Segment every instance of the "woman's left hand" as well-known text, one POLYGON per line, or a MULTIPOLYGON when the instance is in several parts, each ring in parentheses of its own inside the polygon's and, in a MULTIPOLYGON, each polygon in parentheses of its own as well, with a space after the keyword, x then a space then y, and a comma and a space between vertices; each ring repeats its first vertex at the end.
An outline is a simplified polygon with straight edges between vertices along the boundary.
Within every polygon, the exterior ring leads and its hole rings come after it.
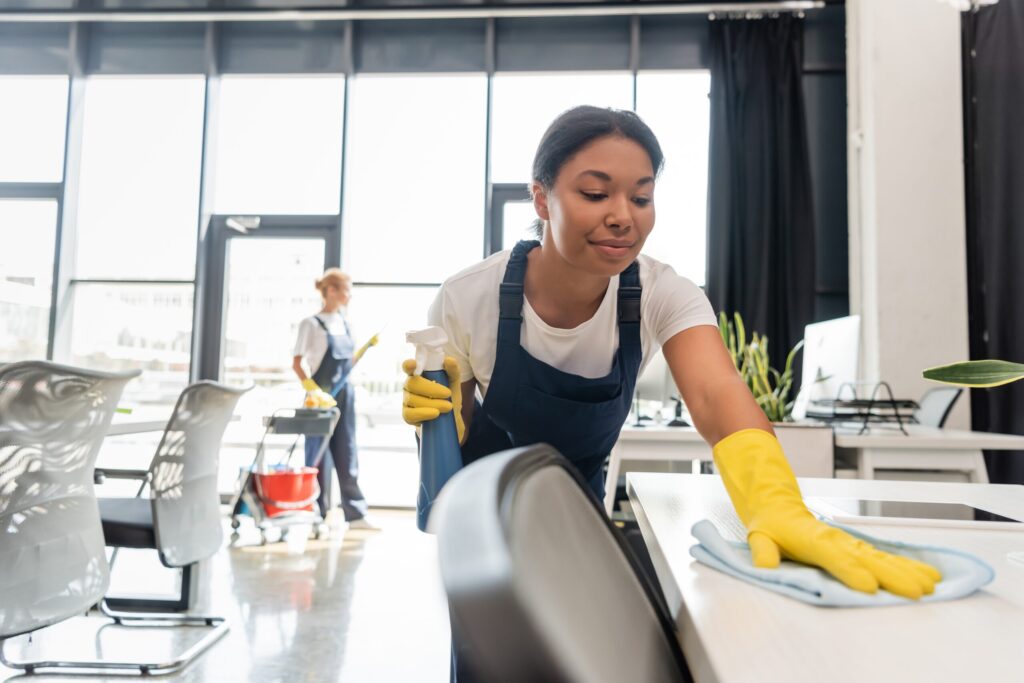
POLYGON ((359 361, 361 358, 370 347, 375 346, 379 343, 379 339, 378 335, 374 335, 355 352, 353 359, 353 364, 359 361))
POLYGON ((884 552, 842 530, 826 524, 814 517, 804 504, 796 480, 775 437, 761 429, 745 429, 722 439, 713 449, 714 459, 738 515, 748 529, 748 539, 754 565, 763 568, 778 567, 783 556, 803 563, 820 567, 852 589, 872 594, 880 588, 909 599, 917 599, 934 591, 935 584, 942 580, 942 574, 931 565, 909 558, 884 552))

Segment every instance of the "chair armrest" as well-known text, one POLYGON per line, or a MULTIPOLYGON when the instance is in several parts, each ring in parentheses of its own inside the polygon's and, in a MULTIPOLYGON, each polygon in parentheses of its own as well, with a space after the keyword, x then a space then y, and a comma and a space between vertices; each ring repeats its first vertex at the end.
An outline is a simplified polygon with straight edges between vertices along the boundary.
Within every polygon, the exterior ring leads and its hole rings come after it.
POLYGON ((94 468, 94 484, 103 484, 106 479, 116 479, 139 480, 149 481, 150 475, 149 470, 123 469, 94 468))

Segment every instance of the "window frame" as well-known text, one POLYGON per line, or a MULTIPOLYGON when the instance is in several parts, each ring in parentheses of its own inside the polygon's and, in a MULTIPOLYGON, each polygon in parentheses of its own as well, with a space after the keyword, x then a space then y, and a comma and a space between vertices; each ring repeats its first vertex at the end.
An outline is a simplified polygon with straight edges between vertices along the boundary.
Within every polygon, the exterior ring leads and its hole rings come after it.
MULTIPOLYGON (((69 75, 63 177, 60 183, 0 183, 0 197, 43 197, 57 200, 58 218, 54 256, 54 276, 47 347, 47 358, 66 358, 70 348, 69 330, 71 288, 88 283, 135 285, 190 284, 195 290, 190 379, 218 379, 219 343, 209 342, 214 317, 222 313, 222 258, 217 258, 225 216, 213 213, 214 152, 217 145, 218 98, 221 75, 245 73, 240 57, 224 54, 241 46, 234 34, 212 21, 204 27, 204 40, 173 41, 147 46, 121 31, 92 31, 86 23, 71 24, 67 30, 69 65, 63 72, 69 75), (80 278, 70 271, 78 236, 75 224, 84 125, 83 104, 86 80, 93 74, 137 75, 201 74, 205 80, 205 92, 199 204, 196 220, 196 266, 193 279, 156 279, 80 278), (167 60, 158 64, 150 56, 131 63, 125 50, 166 52, 167 60), (93 59, 99 54, 116 55, 120 62, 93 59), (188 51, 202 49, 201 61, 188 51), (106 49, 107 40, 115 49, 106 49)), ((335 33, 325 24, 310 32, 292 27, 261 27, 261 31, 278 31, 291 42, 310 40, 324 50, 328 44, 341 51, 323 63, 310 63, 302 46, 295 46, 297 63, 310 66, 277 70, 264 67, 248 76, 310 76, 318 73, 344 75, 340 187, 338 212, 331 216, 262 215, 262 229, 287 229, 282 223, 301 224, 307 220, 332 222, 337 230, 337 248, 331 246, 326 265, 343 263, 346 156, 348 152, 350 85, 355 75, 387 72, 448 75, 458 72, 480 72, 480 62, 446 62, 438 68, 409 68, 396 63, 382 69, 355 55, 365 47, 361 22, 345 22, 335 33)), ((542 63, 526 65, 498 61, 498 42, 506 38, 513 23, 489 18, 479 24, 484 34, 482 63, 487 81, 486 109, 479 113, 486 118, 483 178, 482 258, 502 249, 504 205, 510 201, 523 201, 529 187, 519 183, 494 183, 491 179, 493 84, 496 76, 508 73, 564 73, 620 71, 621 66, 560 63, 553 69, 542 63)), ((652 46, 660 45, 658 36, 641 37, 648 29, 639 16, 625 19, 629 26, 628 43, 615 47, 629 50, 627 72, 632 80, 634 109, 636 102, 638 72, 706 70, 703 55, 695 62, 693 52, 677 65, 643 57, 650 41, 652 46)), ((437 287, 440 282, 372 282, 354 282, 356 286, 395 287, 437 287)), ((586 36, 591 30, 568 21, 560 29, 586 36)), ((181 29, 168 26, 168 37, 181 29)), ((153 25, 147 31, 160 33, 163 29, 153 25)), ((249 55, 256 43, 245 45, 249 55)))

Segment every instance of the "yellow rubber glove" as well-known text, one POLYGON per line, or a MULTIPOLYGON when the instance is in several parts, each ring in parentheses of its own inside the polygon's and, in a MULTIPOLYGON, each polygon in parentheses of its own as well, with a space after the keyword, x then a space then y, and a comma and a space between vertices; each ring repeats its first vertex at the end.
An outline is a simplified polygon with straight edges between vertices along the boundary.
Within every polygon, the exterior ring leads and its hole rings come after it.
POLYGON ((324 409, 333 407, 337 405, 337 401, 331 395, 320 388, 312 378, 308 378, 302 381, 302 385, 307 393, 304 405, 310 408, 320 408, 324 409))
POLYGON ((766 568, 778 567, 781 556, 821 568, 852 589, 873 594, 880 587, 894 594, 913 599, 932 593, 935 585, 943 576, 931 565, 878 550, 871 545, 816 519, 804 504, 796 479, 786 460, 778 440, 767 431, 746 428, 719 441, 713 448, 714 460, 738 515, 746 526, 754 566, 766 568))
POLYGON ((379 343, 378 335, 374 335, 355 352, 353 359, 353 364, 358 362, 360 359, 370 347, 375 346, 379 343))
POLYGON ((457 432, 460 445, 465 442, 465 427, 461 412, 462 402, 460 372, 455 358, 446 355, 443 365, 449 380, 449 384, 454 390, 420 376, 415 375, 416 363, 415 359, 408 359, 403 362, 402 366, 408 377, 404 385, 403 416, 404 421, 411 425, 417 425, 429 421, 454 410, 457 432))

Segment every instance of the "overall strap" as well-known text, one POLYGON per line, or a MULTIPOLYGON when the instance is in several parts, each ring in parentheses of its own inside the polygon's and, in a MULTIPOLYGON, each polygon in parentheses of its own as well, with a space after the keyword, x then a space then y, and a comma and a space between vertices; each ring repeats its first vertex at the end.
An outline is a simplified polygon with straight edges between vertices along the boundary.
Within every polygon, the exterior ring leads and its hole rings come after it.
POLYGON ((640 283, 638 262, 634 261, 620 276, 617 302, 619 338, 619 348, 634 347, 640 347, 641 343, 640 329, 641 313, 641 299, 642 289, 640 283))
MULTIPOLYGON (((318 315, 314 315, 313 317, 324 331, 327 333, 328 337, 332 336, 326 324, 318 315)), ((346 335, 347 336, 351 337, 350 329, 347 320, 342 316, 342 320, 346 335)))
POLYGON ((520 342, 520 336, 524 295, 524 282, 527 265, 527 254, 541 243, 535 240, 521 240, 513 248, 499 291, 499 310, 498 345, 518 349, 520 342))

